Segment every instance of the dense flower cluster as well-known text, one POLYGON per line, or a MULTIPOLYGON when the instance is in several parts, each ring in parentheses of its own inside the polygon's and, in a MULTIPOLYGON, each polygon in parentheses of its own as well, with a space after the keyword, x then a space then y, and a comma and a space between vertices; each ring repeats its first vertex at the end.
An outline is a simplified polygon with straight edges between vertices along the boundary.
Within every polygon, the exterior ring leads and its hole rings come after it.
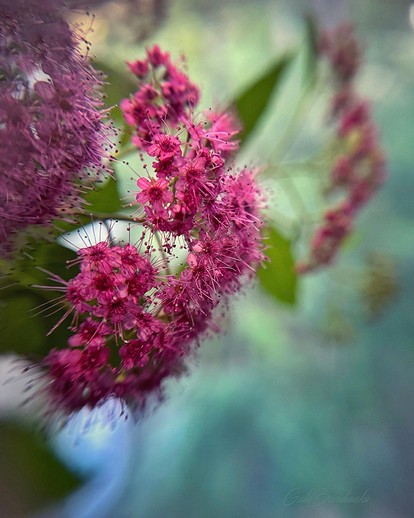
POLYGON ((352 25, 346 24, 322 35, 320 48, 322 55, 326 57, 332 70, 336 87, 336 92, 332 101, 330 116, 336 127, 336 136, 339 152, 332 167, 327 192, 340 192, 340 201, 325 213, 321 224, 312 238, 310 256, 307 262, 298 265, 298 272, 305 273, 333 261, 343 241, 349 234, 353 227, 353 222, 357 214, 385 180, 386 174, 385 156, 380 146, 375 125, 371 118, 369 103, 365 99, 361 99, 354 89, 354 79, 358 71, 361 60, 360 48, 353 34, 352 25))
POLYGON ((63 17, 62 6, 59 2, 27 0, 0 0, 0 143, 1 154, 0 163, 2 179, 0 187, 0 255, 6 255, 11 248, 14 236, 29 225, 49 223, 56 216, 62 217, 81 208, 79 189, 101 170, 105 134, 98 92, 100 83, 85 57, 80 54, 77 38, 63 17))
POLYGON ((95 405, 109 397, 119 397, 141 408, 152 393, 160 394, 163 379, 184 371, 184 362, 204 333, 214 329, 213 314, 220 303, 239 290, 243 282, 252 277, 257 266, 263 258, 260 234, 262 197, 255 181, 255 173, 247 168, 237 172, 229 166, 228 160, 237 147, 237 125, 230 114, 209 112, 197 122, 194 112, 199 96, 198 88, 171 61, 169 56, 156 46, 147 51, 147 59, 128 64, 139 81, 138 91, 121 105, 128 123, 136 129, 133 140, 141 152, 153 157, 152 172, 138 179, 133 208, 143 213, 144 229, 142 237, 136 244, 113 244, 106 240, 79 250, 77 262, 81 270, 69 283, 52 276, 62 287, 69 308, 63 318, 73 313, 73 334, 66 349, 51 351, 44 362, 51 377, 51 387, 55 403, 73 411, 85 405, 95 405), (180 254, 185 257, 181 263, 176 258, 180 254))

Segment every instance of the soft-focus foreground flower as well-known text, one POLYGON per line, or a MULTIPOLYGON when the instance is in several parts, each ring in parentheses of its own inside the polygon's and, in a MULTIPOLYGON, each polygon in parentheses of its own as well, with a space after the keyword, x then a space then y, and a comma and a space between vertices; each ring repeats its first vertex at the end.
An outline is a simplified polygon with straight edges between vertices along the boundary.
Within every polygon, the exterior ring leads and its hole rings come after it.
POLYGON ((98 89, 100 83, 87 58, 80 53, 77 37, 62 16, 62 3, 45 0, 0 0, 0 251, 0 255, 6 255, 10 250, 16 234, 29 225, 47 224, 55 217, 64 218, 81 208, 80 189, 95 179, 102 166, 104 134, 103 114, 98 89))
POLYGON ((55 407, 73 411, 85 405, 94 406, 115 395, 138 408, 144 407, 150 395, 162 395, 162 380, 185 371, 185 361, 206 333, 216 330, 217 310, 251 278, 263 258, 260 232, 262 195, 256 184, 254 171, 245 168, 240 171, 232 170, 229 160, 238 146, 235 140, 238 126, 230 114, 218 113, 194 114, 199 96, 198 88, 170 60, 169 56, 156 46, 149 50, 145 60, 129 63, 130 69, 138 79, 138 90, 131 98, 123 101, 121 105, 128 123, 136 129, 133 139, 139 150, 153 158, 152 171, 137 179, 137 190, 131 205, 145 228, 138 243, 113 243, 107 239, 78 251, 79 273, 68 283, 52 274, 51 279, 60 284, 68 308, 61 321, 71 314, 73 334, 67 348, 51 351, 44 361, 50 376, 50 389, 55 407))
POLYGON ((352 25, 344 24, 322 35, 320 48, 322 54, 327 60, 331 68, 336 90, 332 102, 330 116, 336 127, 336 136, 339 153, 332 168, 327 192, 339 193, 340 199, 335 206, 327 210, 320 225, 316 230, 311 242, 310 255, 306 262, 298 264, 298 272, 305 273, 332 262, 336 255, 343 241, 349 234, 353 227, 353 221, 358 213, 386 179, 386 160, 378 139, 375 124, 372 120, 369 105, 365 99, 361 99, 354 89, 354 79, 358 71, 361 60, 361 51, 353 33, 352 25))

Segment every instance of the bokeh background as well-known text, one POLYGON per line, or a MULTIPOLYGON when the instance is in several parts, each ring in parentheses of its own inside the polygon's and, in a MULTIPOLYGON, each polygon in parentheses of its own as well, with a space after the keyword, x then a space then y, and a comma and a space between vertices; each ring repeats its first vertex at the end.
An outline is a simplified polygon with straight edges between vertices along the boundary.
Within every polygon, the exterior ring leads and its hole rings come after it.
MULTIPOLYGON (((359 217, 356 232, 333 267, 300 280, 298 303, 293 307, 277 303, 257 286, 251 287, 232 305, 221 336, 204 343, 186 378, 168 383, 168 400, 137 423, 109 419, 115 403, 109 402, 99 414, 81 415, 50 441, 55 452, 68 467, 86 478, 84 485, 63 502, 35 516, 71 518, 341 518, 408 518, 414 515, 414 450, 412 441, 414 396, 412 380, 414 326, 413 322, 414 264, 414 156, 412 140, 414 119, 414 8, 408 0, 299 1, 257 0, 173 0, 166 10, 160 27, 141 42, 140 22, 131 17, 126 27, 121 2, 109 3, 96 15, 91 36, 96 61, 114 72, 125 75, 124 60, 142 57, 144 47, 156 42, 176 56, 185 53, 191 78, 203 88, 202 106, 223 106, 258 76, 282 51, 299 46, 303 38, 303 16, 312 10, 327 27, 349 17, 354 23, 366 55, 360 82, 361 91, 372 100, 374 113, 389 160, 389 180, 359 217)), ((297 76, 293 73, 245 148, 241 160, 252 165, 274 160, 273 151, 280 141, 298 95, 297 76)), ((282 158, 289 160, 301 159, 324 139, 323 107, 328 95, 322 90, 299 127, 300 131, 282 158)), ((265 180, 272 190, 269 212, 283 210, 283 191, 269 179, 265 180)), ((125 85, 120 81, 115 86, 122 92, 125 85)))

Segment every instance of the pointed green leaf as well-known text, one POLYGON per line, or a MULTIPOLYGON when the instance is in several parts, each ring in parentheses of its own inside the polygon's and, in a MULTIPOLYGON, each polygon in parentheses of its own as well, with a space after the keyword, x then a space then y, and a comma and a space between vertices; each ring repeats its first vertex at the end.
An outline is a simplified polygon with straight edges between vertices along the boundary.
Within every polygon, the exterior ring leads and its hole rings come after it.
POLYGON ((305 27, 305 33, 304 37, 306 50, 304 78, 305 83, 312 85, 316 82, 317 76, 318 52, 318 28, 316 20, 312 14, 308 14, 304 19, 305 27))
POLYGON ((277 300, 287 304, 295 305, 297 297, 297 276, 295 270, 295 263, 291 249, 291 242, 286 238, 280 234, 278 230, 273 227, 269 227, 265 232, 267 247, 266 254, 269 260, 258 272, 260 284, 265 290, 277 300))
POLYGON ((26 356, 32 360, 37 361, 45 356, 53 348, 61 348, 66 346, 71 333, 68 327, 70 323, 70 316, 48 336, 48 333, 65 312, 68 306, 54 304, 54 298, 61 296, 60 292, 47 292, 50 301, 28 289, 22 289, 14 287, 7 290, 7 294, 0 301, 0 332, 1 336, 0 347, 0 353, 15 353, 26 356))
POLYGON ((108 213, 116 212, 120 210, 122 206, 117 187, 117 183, 115 179, 110 176, 103 185, 101 188, 98 184, 95 190, 89 193, 84 197, 87 203, 85 207, 86 212, 97 213, 101 212, 108 213))
POLYGON ((2 496, 0 504, 0 516, 27 516, 47 505, 60 500, 78 487, 80 480, 71 473, 61 464, 38 436, 22 427, 15 424, 2 422, 0 426, 0 486, 2 490, 2 496))
POLYGON ((124 122, 122 113, 118 105, 122 99, 130 96, 130 94, 137 90, 137 86, 132 75, 127 72, 124 66, 120 69, 114 67, 100 60, 94 60, 93 64, 95 68, 103 72, 105 76, 104 84, 105 104, 108 108, 111 108, 110 117, 118 122, 124 122))
POLYGON ((0 330, 1 336, 0 349, 0 353, 11 352, 22 354, 37 355, 46 352, 45 338, 48 331, 46 322, 41 316, 33 317, 33 310, 45 301, 27 290, 14 290, 9 292, 7 296, 0 301, 0 330))
MULTIPOLYGON (((55 241, 45 241, 41 243, 32 240, 26 248, 15 260, 10 263, 8 272, 12 281, 17 282, 20 287, 30 288, 31 284, 40 284, 46 275, 40 271, 39 268, 49 271, 65 279, 69 279, 72 275, 68 270, 68 261, 73 260, 76 256, 75 252, 61 245, 55 241)), ((5 281, 6 286, 11 282, 5 281)))
POLYGON ((120 150, 124 150, 122 149, 126 147, 126 145, 130 143, 131 139, 132 132, 132 128, 130 127, 125 123, 123 126, 119 136, 119 142, 120 150))
POLYGON ((3 271, 9 275, 2 279, 0 306, 0 333, 2 337, 0 344, 0 352, 14 352, 26 355, 34 359, 44 356, 51 348, 65 346, 69 336, 68 321, 60 326, 48 337, 48 332, 65 312, 64 303, 60 306, 54 304, 54 300, 62 293, 33 287, 35 284, 53 286, 57 284, 47 279, 47 274, 38 268, 43 268, 67 280, 76 274, 76 268, 71 272, 67 267, 67 261, 77 257, 74 252, 54 242, 44 242, 39 245, 33 244, 34 249, 22 254, 3 271))
POLYGON ((250 135, 256 126, 262 115, 265 111, 273 95, 279 87, 285 71, 293 59, 293 54, 285 54, 276 61, 255 83, 250 86, 235 99, 234 104, 238 115, 243 125, 243 130, 240 136, 240 140, 243 141, 250 135))

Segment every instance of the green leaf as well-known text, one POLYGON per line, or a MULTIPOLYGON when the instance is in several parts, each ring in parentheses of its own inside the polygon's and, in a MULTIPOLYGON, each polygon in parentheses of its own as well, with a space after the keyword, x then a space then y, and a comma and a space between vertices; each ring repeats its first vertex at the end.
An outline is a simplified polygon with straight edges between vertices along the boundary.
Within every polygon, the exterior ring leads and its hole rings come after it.
MULTIPOLYGON (((77 255, 71 250, 62 246, 55 241, 45 240, 39 242, 33 236, 24 248, 12 259, 0 261, 0 301, 9 296, 10 290, 14 291, 17 284, 19 290, 26 290, 33 292, 32 285, 42 283, 45 277, 45 273, 40 271, 41 268, 52 272, 67 280, 71 275, 68 271, 68 261, 73 260, 77 255)), ((35 293, 40 293, 45 296, 46 292, 39 292, 35 290, 35 293)))
POLYGON ((16 282, 22 287, 30 288, 32 284, 40 284, 46 275, 40 271, 39 268, 49 271, 62 277, 66 280, 72 276, 68 269, 68 261, 73 260, 76 256, 75 252, 61 245, 55 241, 46 241, 39 243, 33 240, 20 255, 11 263, 9 271, 11 279, 16 282))
POLYGON ((270 261, 259 270, 258 275, 261 286, 271 295, 276 299, 284 303, 292 305, 296 304, 297 296, 297 276, 295 270, 295 262, 291 250, 291 242, 286 238, 280 234, 278 230, 273 227, 269 227, 265 232, 265 236, 269 238, 265 241, 268 243, 266 254, 270 261))
POLYGON ((42 317, 33 318, 33 310, 43 302, 43 299, 28 291, 29 290, 12 290, 0 303, 0 330, 2 338, 0 345, 0 352, 14 352, 20 354, 28 353, 31 354, 41 354, 46 349, 45 344, 45 338, 48 331, 47 325, 45 321, 42 317))
POLYGON ((3 278, 0 305, 0 331, 2 338, 0 342, 0 352, 14 352, 26 355, 34 359, 45 355, 51 348, 65 346, 69 337, 68 323, 60 325, 50 336, 46 335, 63 314, 65 310, 63 304, 60 308, 54 305, 54 299, 60 296, 60 292, 50 291, 34 288, 33 284, 46 285, 55 285, 52 281, 46 279, 47 274, 39 269, 39 267, 58 275, 66 280, 76 274, 76 269, 72 272, 67 269, 67 261, 77 257, 74 252, 54 242, 44 242, 27 253, 21 255, 8 267, 7 276, 3 278))
POLYGON ((304 20, 305 26, 305 32, 304 39, 306 51, 305 60, 304 81, 310 85, 314 85, 316 81, 317 77, 318 51, 318 28, 316 20, 312 14, 306 15, 304 20))
POLYGON ((96 190, 89 193, 84 197, 87 203, 86 208, 87 212, 96 213, 102 212, 107 213, 117 212, 122 208, 122 204, 119 195, 115 178, 109 177, 102 187, 97 186, 96 190))
POLYGON ((2 422, 0 426, 0 484, 2 497, 0 503, 0 516, 11 517, 27 516, 47 505, 60 500, 69 494, 79 486, 80 480, 62 466, 38 435, 30 432, 24 428, 15 424, 2 422))
POLYGON ((93 63, 94 67, 103 72, 106 77, 104 84, 105 105, 109 108, 111 108, 110 116, 118 122, 124 122, 122 113, 118 105, 122 99, 130 96, 133 92, 137 90, 137 85, 133 79, 133 76, 125 71, 114 67, 105 62, 98 60, 94 60, 93 63))
POLYGON ((282 79, 285 71, 293 59, 293 54, 285 54, 276 61, 258 80, 239 95, 233 103, 240 119, 243 125, 243 130, 240 136, 241 142, 245 141, 255 128, 262 115, 265 111, 269 103, 272 96, 280 85, 282 79))
POLYGON ((119 135, 119 144, 121 151, 128 144, 130 143, 131 139, 132 132, 132 128, 125 123, 122 127, 121 131, 119 135))
POLYGON ((48 336, 49 332, 67 309, 64 305, 60 307, 55 305, 53 299, 62 294, 58 292, 47 292, 49 299, 24 288, 15 287, 7 289, 7 295, 3 295, 0 305, 0 333, 2 338, 0 342, 0 353, 15 353, 26 356, 31 360, 36 361, 43 357, 53 348, 60 348, 65 347, 71 333, 69 329, 70 317, 48 336))

